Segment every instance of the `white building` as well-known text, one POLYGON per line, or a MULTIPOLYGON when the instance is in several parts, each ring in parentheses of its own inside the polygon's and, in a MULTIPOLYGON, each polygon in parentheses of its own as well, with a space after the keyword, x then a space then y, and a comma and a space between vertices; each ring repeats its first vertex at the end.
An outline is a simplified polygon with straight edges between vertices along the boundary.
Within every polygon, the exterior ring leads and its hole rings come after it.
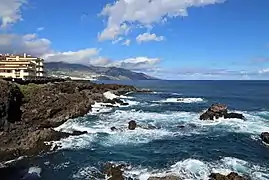
POLYGON ((33 57, 29 55, 24 54, 23 56, 15 55, 3 54, 5 55, 0 54, 0 77, 13 78, 19 78, 24 79, 38 77, 43 77, 44 75, 44 60, 40 58, 36 57, 33 57))

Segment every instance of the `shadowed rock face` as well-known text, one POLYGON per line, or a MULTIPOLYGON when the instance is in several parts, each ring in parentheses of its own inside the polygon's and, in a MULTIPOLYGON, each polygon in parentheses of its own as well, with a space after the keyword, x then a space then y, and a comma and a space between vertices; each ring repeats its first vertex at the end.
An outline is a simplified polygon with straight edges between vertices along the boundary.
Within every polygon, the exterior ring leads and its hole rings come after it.
POLYGON ((75 131, 71 134, 54 131, 52 128, 59 126, 69 119, 82 116, 88 113, 91 109, 91 105, 97 102, 102 102, 106 100, 103 93, 109 91, 117 92, 118 89, 126 91, 134 91, 137 89, 132 86, 116 85, 112 84, 108 85, 85 82, 78 82, 70 81, 44 84, 40 85, 33 84, 23 85, 17 85, 13 83, 0 80, 0 162, 26 155, 30 156, 49 151, 51 147, 50 145, 45 145, 43 141, 52 141, 67 137, 71 135, 79 135, 87 133, 75 131))
POLYGON ((210 180, 249 180, 249 179, 238 175, 237 173, 232 172, 226 176, 218 173, 212 173, 210 176, 210 180))
POLYGON ((8 128, 9 124, 9 123, 13 123, 16 121, 22 120, 21 119, 21 112, 20 107, 22 103, 22 99, 23 95, 22 94, 17 86, 11 83, 6 81, 0 80, 0 129, 7 128, 8 128))
POLYGON ((260 136, 262 140, 263 141, 268 144, 269 144, 269 132, 265 132, 261 133, 261 136, 260 136))

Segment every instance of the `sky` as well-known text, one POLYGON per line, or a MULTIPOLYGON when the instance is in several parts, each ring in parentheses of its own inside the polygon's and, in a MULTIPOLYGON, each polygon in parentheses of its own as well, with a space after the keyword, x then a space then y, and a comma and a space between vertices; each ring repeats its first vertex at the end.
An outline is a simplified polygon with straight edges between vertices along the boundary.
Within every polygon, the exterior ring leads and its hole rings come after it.
POLYGON ((75 0, 0 0, 0 53, 26 53, 44 58, 47 62, 58 61, 108 67, 114 66, 128 69, 164 79, 189 79, 206 80, 210 79, 231 80, 269 80, 269 0, 75 0))

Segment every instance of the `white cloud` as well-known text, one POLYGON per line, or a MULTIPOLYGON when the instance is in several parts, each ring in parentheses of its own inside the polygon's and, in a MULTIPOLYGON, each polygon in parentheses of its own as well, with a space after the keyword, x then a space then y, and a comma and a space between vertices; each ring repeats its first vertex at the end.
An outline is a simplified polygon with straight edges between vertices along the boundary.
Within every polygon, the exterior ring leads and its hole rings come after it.
POLYGON ((55 62, 64 62, 73 63, 86 64, 99 65, 104 63, 104 59, 99 57, 98 58, 99 50, 100 49, 94 48, 86 48, 88 49, 84 49, 76 51, 58 52, 49 53, 44 55, 43 57, 46 61, 55 62))
POLYGON ((37 32, 38 30, 39 32, 44 30, 46 28, 42 27, 37 28, 37 32))
POLYGON ((122 44, 122 45, 129 46, 131 42, 131 41, 132 40, 129 39, 125 40, 122 44))
MULTIPOLYGON (((124 68, 132 70, 141 71, 147 71, 157 66, 160 60, 159 58, 138 57, 125 59, 123 60, 113 61, 100 55, 100 49, 96 48, 90 48, 82 49, 75 51, 69 51, 63 52, 52 49, 50 40, 44 38, 40 38, 37 34, 33 33, 33 34, 20 35, 16 34, 0 34, 0 53, 21 54, 26 53, 35 56, 41 57, 50 62, 54 61, 59 62, 76 63, 89 65, 89 64, 97 66, 112 67, 112 66, 117 67, 124 68)), ((131 41, 128 39, 122 43, 126 45, 129 45, 131 41)))
POLYGON ((124 23, 118 26, 112 26, 108 29, 106 29, 100 34, 98 36, 99 41, 110 40, 115 39, 119 34, 126 35, 127 35, 130 29, 127 24, 124 23))
POLYGON ((22 20, 21 12, 21 8, 23 4, 27 3, 27 0, 0 0, 0 27, 2 28, 6 28, 8 25, 13 24, 20 20, 22 20))
POLYGON ((148 33, 145 33, 138 35, 136 39, 137 42, 139 43, 151 41, 163 41, 165 39, 164 36, 157 36, 157 35, 153 33, 153 34, 148 33))
POLYGON ((269 68, 266 68, 261 70, 260 69, 259 74, 264 74, 269 73, 269 68))
POLYGON ((22 35, 12 34, 0 34, 0 52, 3 53, 14 53, 19 54, 26 53, 31 54, 37 56, 41 56, 52 51, 50 47, 51 43, 51 41, 47 39, 43 38, 37 38, 39 37, 35 34, 28 34, 21 36, 22 35))
POLYGON ((159 58, 155 58, 141 57, 136 57, 134 58, 130 58, 113 62, 110 63, 106 66, 111 66, 123 68, 138 71, 146 71, 155 67, 159 64, 160 60, 159 58))
POLYGON ((112 44, 116 44, 125 39, 122 37, 118 37, 116 40, 112 41, 112 44))
POLYGON ((111 4, 107 4, 103 9, 101 13, 102 16, 106 17, 107 20, 105 29, 99 34, 99 40, 112 40, 121 35, 127 35, 132 25, 141 25, 145 27, 151 27, 155 24, 164 22, 171 18, 179 16, 187 16, 188 14, 187 9, 191 7, 197 7, 202 6, 219 3, 223 2, 225 0, 118 0, 111 4))

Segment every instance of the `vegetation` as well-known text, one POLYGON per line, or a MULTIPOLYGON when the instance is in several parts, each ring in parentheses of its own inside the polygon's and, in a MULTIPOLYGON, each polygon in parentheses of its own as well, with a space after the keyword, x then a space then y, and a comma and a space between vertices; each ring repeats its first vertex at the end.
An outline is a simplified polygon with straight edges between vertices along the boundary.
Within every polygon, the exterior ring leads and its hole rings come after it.
POLYGON ((28 102, 32 96, 38 92, 42 86, 43 85, 40 85, 31 83, 27 85, 22 85, 18 84, 18 86, 24 97, 23 100, 24 102, 28 102))

